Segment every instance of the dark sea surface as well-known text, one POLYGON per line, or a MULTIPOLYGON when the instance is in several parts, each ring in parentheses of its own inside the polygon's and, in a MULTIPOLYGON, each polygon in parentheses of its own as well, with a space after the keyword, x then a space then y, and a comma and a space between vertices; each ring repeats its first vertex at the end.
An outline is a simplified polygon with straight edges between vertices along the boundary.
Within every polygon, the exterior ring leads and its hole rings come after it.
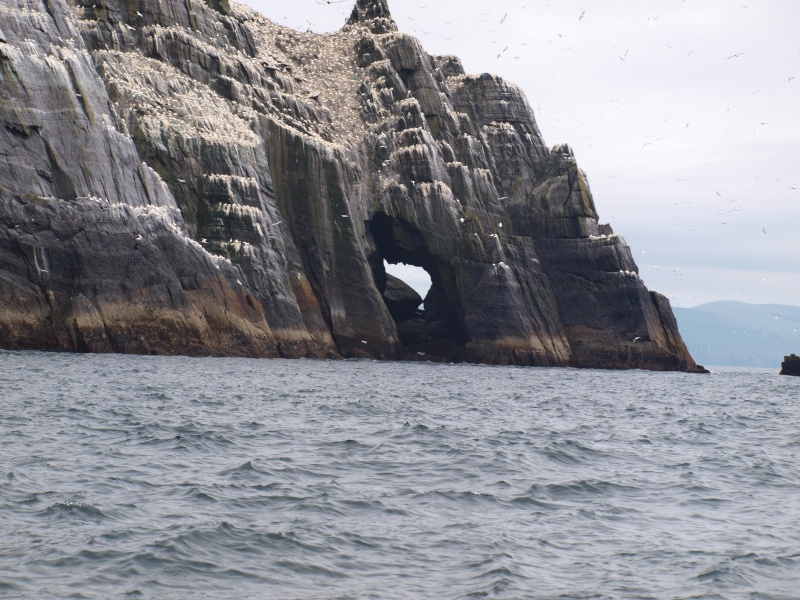
POLYGON ((343 361, 208 359, 0 352, 0 597, 25 598, 665 598, 800 598, 800 378, 778 377, 775 371, 719 369, 710 375, 343 361))

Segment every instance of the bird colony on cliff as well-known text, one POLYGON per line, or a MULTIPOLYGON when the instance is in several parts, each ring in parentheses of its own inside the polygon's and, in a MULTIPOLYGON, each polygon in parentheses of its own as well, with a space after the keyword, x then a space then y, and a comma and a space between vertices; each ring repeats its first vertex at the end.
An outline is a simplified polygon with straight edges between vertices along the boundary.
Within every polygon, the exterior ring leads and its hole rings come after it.
POLYGON ((218 0, 3 0, 0 30, 0 347, 82 351, 278 357, 336 357, 478 362, 482 363, 698 371, 681 339, 667 299, 646 289, 624 239, 600 223, 587 181, 568 145, 546 147, 523 91, 493 75, 467 75, 456 56, 429 56, 417 40, 398 31, 385 0, 359 0, 341 31, 323 35, 287 29, 241 5, 218 0), (385 272, 384 261, 422 266, 433 282, 420 311, 417 293, 385 272))

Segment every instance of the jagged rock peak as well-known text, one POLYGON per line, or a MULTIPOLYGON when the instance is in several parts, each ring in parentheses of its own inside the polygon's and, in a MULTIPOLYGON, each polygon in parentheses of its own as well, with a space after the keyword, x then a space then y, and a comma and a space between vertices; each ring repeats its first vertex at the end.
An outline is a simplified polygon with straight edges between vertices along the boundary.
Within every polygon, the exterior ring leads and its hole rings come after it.
POLYGON ((358 24, 366 25, 375 33, 387 33, 393 31, 397 31, 397 27, 390 13, 387 0, 357 0, 356 4, 348 21, 349 25, 358 24))

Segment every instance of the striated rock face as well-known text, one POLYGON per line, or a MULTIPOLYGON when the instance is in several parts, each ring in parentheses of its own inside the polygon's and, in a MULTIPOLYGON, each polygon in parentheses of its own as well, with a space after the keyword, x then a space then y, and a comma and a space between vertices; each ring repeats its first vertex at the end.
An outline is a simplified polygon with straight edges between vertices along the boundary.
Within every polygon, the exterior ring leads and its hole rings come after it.
POLYGON ((492 75, 466 76, 457 57, 430 57, 415 39, 397 31, 385 0, 358 0, 347 25, 335 35, 289 31, 228 0, 0 0, 0 347, 255 356, 417 358, 511 364, 698 371, 681 339, 667 299, 642 285, 627 244, 599 220, 587 182, 568 145, 547 149, 522 91, 492 75), (433 280, 420 312, 417 299, 384 272, 384 261, 422 266, 433 280))

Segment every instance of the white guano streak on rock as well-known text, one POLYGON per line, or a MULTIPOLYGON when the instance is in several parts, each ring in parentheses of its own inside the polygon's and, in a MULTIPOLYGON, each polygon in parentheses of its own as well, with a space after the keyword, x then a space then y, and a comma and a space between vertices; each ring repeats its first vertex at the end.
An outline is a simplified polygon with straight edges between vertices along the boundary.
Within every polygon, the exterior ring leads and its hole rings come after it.
POLYGON ((358 89, 365 77, 364 70, 356 65, 355 44, 366 30, 359 27, 350 27, 331 34, 318 34, 310 32, 299 32, 261 18, 245 7, 238 5, 233 5, 238 17, 246 20, 256 33, 255 38, 258 51, 262 58, 275 60, 276 57, 291 70, 295 82, 300 84, 300 92, 293 95, 308 99, 300 101, 317 103, 328 113, 334 142, 345 146, 349 144, 360 146, 367 131, 366 125, 361 117, 358 89), (311 99, 317 92, 319 97, 311 99))
POLYGON ((197 136, 204 142, 214 144, 256 146, 262 141, 250 128, 250 123, 257 118, 253 110, 240 105, 233 111, 230 103, 204 86, 200 85, 170 65, 135 53, 125 53, 113 51, 98 52, 103 62, 109 86, 118 85, 132 101, 129 109, 144 112, 141 121, 152 139, 161 139, 163 131, 172 131, 187 139, 197 136))

